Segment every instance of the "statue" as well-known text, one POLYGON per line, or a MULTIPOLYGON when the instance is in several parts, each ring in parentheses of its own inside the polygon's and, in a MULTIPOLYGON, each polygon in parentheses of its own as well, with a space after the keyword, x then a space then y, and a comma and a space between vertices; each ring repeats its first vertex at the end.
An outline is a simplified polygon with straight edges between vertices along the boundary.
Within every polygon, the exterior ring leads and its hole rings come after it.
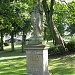
POLYGON ((33 8, 31 12, 31 20, 33 27, 33 36, 35 40, 40 40, 40 38, 42 38, 43 25, 43 10, 41 5, 40 4, 39 0, 34 0, 34 4, 33 8))

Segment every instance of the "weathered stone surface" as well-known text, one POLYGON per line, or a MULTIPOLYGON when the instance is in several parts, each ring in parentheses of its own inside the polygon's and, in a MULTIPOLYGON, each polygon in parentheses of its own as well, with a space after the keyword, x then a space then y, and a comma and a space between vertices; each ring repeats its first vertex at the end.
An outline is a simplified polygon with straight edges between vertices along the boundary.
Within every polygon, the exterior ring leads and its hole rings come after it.
POLYGON ((49 75, 48 72, 48 47, 47 47, 43 45, 39 46, 39 45, 34 46, 32 45, 29 46, 31 47, 27 46, 25 47, 26 51, 27 59, 27 74, 30 75, 28 74, 37 75, 49 75))
POLYGON ((40 5, 40 1, 36 0, 34 0, 34 5, 31 11, 31 21, 33 29, 32 35, 30 39, 31 41, 30 40, 29 44, 41 44, 43 39, 42 37, 43 31, 43 27, 44 29, 43 24, 43 8, 41 4, 40 5))
POLYGON ((27 41, 27 45, 25 47, 27 58, 27 75, 49 75, 48 70, 48 46, 43 45, 43 36, 42 38, 43 32, 43 9, 41 4, 40 3, 41 0, 32 0, 34 1, 34 5, 31 12, 31 21, 33 29, 32 35, 28 42, 27 41))

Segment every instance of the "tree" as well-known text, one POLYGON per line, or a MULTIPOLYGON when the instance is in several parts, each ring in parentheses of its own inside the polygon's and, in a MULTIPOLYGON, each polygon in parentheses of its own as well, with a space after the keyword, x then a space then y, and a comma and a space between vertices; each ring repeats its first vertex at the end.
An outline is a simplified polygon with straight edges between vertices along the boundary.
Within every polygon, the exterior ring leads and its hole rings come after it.
POLYGON ((26 36, 27 34, 30 30, 31 26, 30 17, 30 13, 29 13, 33 4, 32 5, 33 1, 29 0, 25 1, 21 1, 22 5, 22 7, 20 7, 20 11, 19 16, 20 16, 22 20, 22 24, 20 25, 22 34, 22 53, 24 50, 24 46, 26 43, 26 36))
POLYGON ((67 18, 68 22, 68 26, 67 31, 70 32, 70 36, 71 35, 75 34, 75 2, 73 0, 72 2, 67 4, 68 8, 68 17, 67 18))
POLYGON ((1 36, 1 47, 0 51, 3 51, 3 30, 0 30, 1 36))
POLYGON ((55 5, 54 9, 53 18, 54 23, 56 26, 61 36, 64 36, 65 30, 66 26, 67 28, 68 23, 67 22, 68 12, 68 8, 66 4, 62 4, 58 2, 56 2, 55 5))
MULTIPOLYGON (((8 32, 11 32, 11 39, 13 39, 11 40, 12 50, 14 50, 14 29, 15 29, 15 25, 14 24, 15 24, 15 21, 17 25, 21 24, 21 20, 20 17, 18 16, 17 11, 15 11, 15 6, 16 6, 16 4, 14 4, 14 0, 11 1, 10 0, 2 0, 0 1, 0 10, 1 12, 0 12, 0 17, 1 19, 0 19, 0 24, 1 26, 0 27, 1 27, 1 34, 4 34, 2 33, 4 29, 8 29, 8 32)), ((3 40, 1 39, 1 40, 3 40)), ((2 35, 3 36, 3 35, 2 35)), ((2 43, 2 42, 1 42, 2 43)), ((3 44, 2 44, 3 45, 3 44)), ((3 46, 2 47, 3 47, 3 46)))
POLYGON ((50 40, 52 40, 52 38, 50 30, 47 24, 43 24, 45 25, 44 30, 44 40, 47 40, 47 42, 50 40))
POLYGON ((67 29, 68 32, 69 30, 70 34, 71 35, 75 34, 75 23, 73 24, 71 24, 67 29))
POLYGON ((26 36, 29 31, 30 31, 31 27, 31 22, 29 17, 29 19, 25 19, 24 17, 23 21, 24 21, 22 28, 22 33, 23 31, 22 38, 22 53, 24 51, 24 47, 26 43, 26 36))
POLYGON ((55 45, 60 44, 62 44, 64 47, 64 43, 63 40, 62 40, 60 35, 56 27, 53 22, 53 19, 52 18, 54 9, 53 8, 55 0, 51 0, 51 4, 49 1, 50 5, 49 3, 50 6, 49 7, 46 0, 43 0, 42 5, 43 3, 44 12, 45 10, 46 20, 49 28, 50 28, 53 40, 53 42, 55 45))
MULTIPOLYGON (((0 15, 0 30, 5 29, 6 32, 11 35, 11 47, 13 52, 14 50, 14 35, 21 31, 21 27, 22 28, 24 24, 23 25, 24 22, 22 18, 23 15, 25 18, 25 19, 29 17, 29 13, 28 15, 30 9, 32 8, 28 6, 31 5, 32 5, 32 1, 28 0, 18 0, 20 1, 16 0, 0 0, 0 12, 1 10, 0 15)), ((29 24, 28 26, 30 27, 29 24)), ((27 31, 26 32, 27 34, 27 31)))
POLYGON ((0 0, 0 12, 1 10, 0 15, 0 27, 1 39, 1 49, 3 52, 3 41, 4 31, 7 26, 8 22, 7 24, 7 17, 6 19, 7 11, 9 9, 6 8, 5 10, 6 5, 7 6, 3 1, 4 0, 0 0))

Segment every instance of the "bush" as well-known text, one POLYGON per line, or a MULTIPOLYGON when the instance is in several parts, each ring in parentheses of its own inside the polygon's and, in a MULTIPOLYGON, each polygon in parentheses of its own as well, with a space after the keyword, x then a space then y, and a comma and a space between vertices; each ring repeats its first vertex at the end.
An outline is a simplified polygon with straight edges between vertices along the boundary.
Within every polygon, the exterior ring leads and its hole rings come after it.
POLYGON ((52 55, 63 54, 65 52, 65 48, 61 45, 59 45, 55 46, 50 48, 49 47, 48 54, 52 55))
POLYGON ((68 51, 75 52, 75 41, 69 41, 67 44, 68 51))

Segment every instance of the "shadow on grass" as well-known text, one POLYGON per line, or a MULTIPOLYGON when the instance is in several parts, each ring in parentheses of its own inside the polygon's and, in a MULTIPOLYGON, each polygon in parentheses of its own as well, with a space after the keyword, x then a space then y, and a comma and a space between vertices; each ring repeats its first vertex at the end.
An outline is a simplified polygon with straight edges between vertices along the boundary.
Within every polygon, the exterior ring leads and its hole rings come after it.
POLYGON ((26 59, 22 58, 20 59, 19 57, 18 59, 14 59, 10 60, 0 61, 0 75, 25 75, 27 73, 26 68, 26 59))
POLYGON ((75 68, 64 68, 66 67, 62 68, 60 67, 59 69, 57 66, 57 68, 50 70, 53 75, 71 75, 75 74, 75 68))
POLYGON ((64 57, 60 57, 56 58, 58 57, 55 58, 51 57, 53 58, 49 58, 49 69, 52 74, 53 75, 75 75, 75 54, 70 54, 72 55, 62 56, 64 57))
MULTIPOLYGON (((14 72, 10 72, 4 73, 0 73, 2 75, 25 75, 27 74, 22 72, 24 71, 20 71, 20 73, 18 72, 19 73, 14 72)), ((26 72, 25 69, 24 72, 26 72)))
POLYGON ((22 52, 19 50, 17 51, 12 52, 10 51, 5 51, 1 53, 0 51, 0 57, 4 57, 15 56, 22 56, 26 55, 26 52, 24 52, 26 51, 22 52))
POLYGON ((21 45, 17 45, 16 44, 15 49, 12 53, 11 48, 10 46, 4 47, 4 51, 0 51, 0 57, 4 57, 17 56, 23 56, 27 53, 24 52, 26 51, 22 52, 21 45))
POLYGON ((27 54, 24 52, 22 52, 18 50, 19 51, 10 52, 12 51, 6 51, 0 52, 0 57, 4 57, 17 56, 25 56, 27 54))

